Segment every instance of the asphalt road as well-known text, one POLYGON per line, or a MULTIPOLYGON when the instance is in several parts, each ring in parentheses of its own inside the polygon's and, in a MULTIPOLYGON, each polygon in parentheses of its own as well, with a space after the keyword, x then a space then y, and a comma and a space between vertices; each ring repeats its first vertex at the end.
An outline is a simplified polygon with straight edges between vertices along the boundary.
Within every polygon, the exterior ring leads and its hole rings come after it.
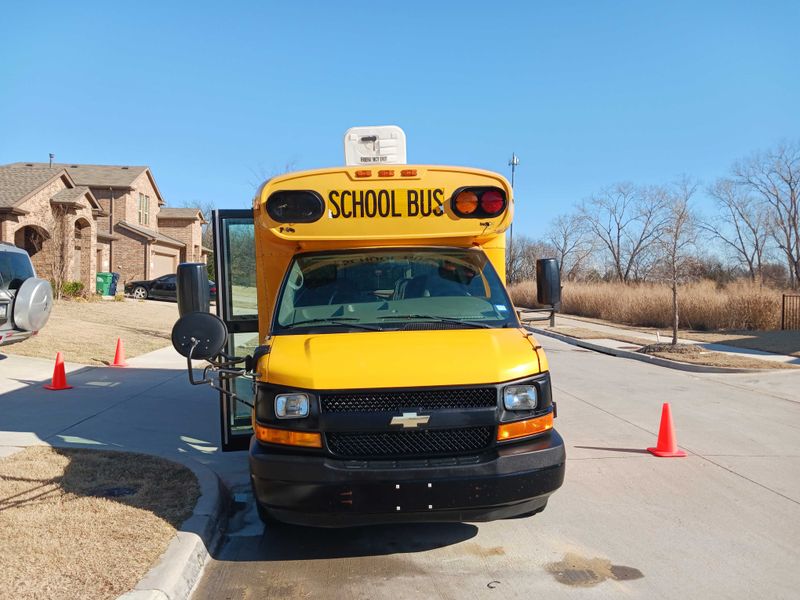
POLYGON ((543 513, 532 518, 480 524, 392 526, 339 530, 318 530, 284 526, 264 528, 257 521, 251 499, 233 516, 228 538, 207 567, 193 599, 304 598, 499 598, 798 598, 800 574, 800 371, 752 375, 698 375, 598 354, 545 338, 559 410, 556 426, 567 442, 568 460, 566 480, 543 513), (691 454, 685 459, 658 459, 642 450, 654 444, 663 401, 670 401, 679 444, 691 454))

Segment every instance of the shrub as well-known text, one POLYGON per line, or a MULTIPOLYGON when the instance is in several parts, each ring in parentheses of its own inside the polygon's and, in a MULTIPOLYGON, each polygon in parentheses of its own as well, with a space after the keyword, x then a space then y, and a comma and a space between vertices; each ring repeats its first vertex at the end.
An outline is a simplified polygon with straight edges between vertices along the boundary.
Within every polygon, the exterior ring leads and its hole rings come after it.
POLYGON ((62 284, 62 296, 69 298, 75 298, 83 296, 84 284, 78 281, 67 281, 62 284))

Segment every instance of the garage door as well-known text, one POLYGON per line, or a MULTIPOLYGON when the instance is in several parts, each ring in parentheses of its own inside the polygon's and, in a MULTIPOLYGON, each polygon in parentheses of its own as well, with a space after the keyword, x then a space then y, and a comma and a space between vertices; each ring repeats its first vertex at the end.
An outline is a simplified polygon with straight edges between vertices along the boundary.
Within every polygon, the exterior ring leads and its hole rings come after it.
POLYGON ((152 269, 151 278, 155 278, 162 275, 175 273, 177 265, 177 257, 174 255, 154 252, 152 256, 152 269))

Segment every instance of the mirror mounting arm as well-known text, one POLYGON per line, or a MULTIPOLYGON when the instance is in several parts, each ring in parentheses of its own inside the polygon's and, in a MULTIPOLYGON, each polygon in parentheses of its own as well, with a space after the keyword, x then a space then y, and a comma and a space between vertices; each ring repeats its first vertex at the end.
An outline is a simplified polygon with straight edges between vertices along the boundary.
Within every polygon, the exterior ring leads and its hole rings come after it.
POLYGON ((191 385, 202 385, 207 384, 214 389, 233 398, 237 399, 251 408, 254 408, 253 404, 238 397, 235 393, 225 389, 215 384, 213 378, 209 375, 209 371, 217 371, 221 377, 233 378, 244 375, 243 369, 232 369, 228 367, 243 360, 235 357, 230 357, 232 360, 220 363, 211 363, 203 369, 203 376, 201 380, 194 379, 194 371, 192 363, 192 357, 195 349, 200 341, 193 337, 191 337, 191 346, 187 356, 187 367, 189 379, 191 385))
POLYGON ((187 367, 189 379, 191 385, 196 385, 213 384, 213 380, 207 376, 208 367, 203 370, 203 376, 202 380, 195 380, 194 375, 194 371, 192 363, 192 357, 195 350, 199 343, 198 339, 191 337, 191 344, 192 344, 187 356, 187 367))

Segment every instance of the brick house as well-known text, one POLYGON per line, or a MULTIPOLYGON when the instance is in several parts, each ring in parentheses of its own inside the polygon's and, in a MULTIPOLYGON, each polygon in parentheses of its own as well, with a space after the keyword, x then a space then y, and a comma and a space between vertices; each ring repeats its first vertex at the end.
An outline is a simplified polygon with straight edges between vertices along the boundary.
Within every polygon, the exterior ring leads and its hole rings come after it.
POLYGON ((149 279, 175 271, 178 263, 186 261, 205 262, 208 251, 201 242, 204 219, 199 208, 167 208, 148 166, 83 165, 36 163, 14 163, 0 166, 0 240, 10 242, 28 251, 40 276, 56 279, 55 270, 62 269, 65 281, 81 281, 87 289, 93 290, 97 271, 115 271, 120 273, 122 282, 138 279, 149 279))

